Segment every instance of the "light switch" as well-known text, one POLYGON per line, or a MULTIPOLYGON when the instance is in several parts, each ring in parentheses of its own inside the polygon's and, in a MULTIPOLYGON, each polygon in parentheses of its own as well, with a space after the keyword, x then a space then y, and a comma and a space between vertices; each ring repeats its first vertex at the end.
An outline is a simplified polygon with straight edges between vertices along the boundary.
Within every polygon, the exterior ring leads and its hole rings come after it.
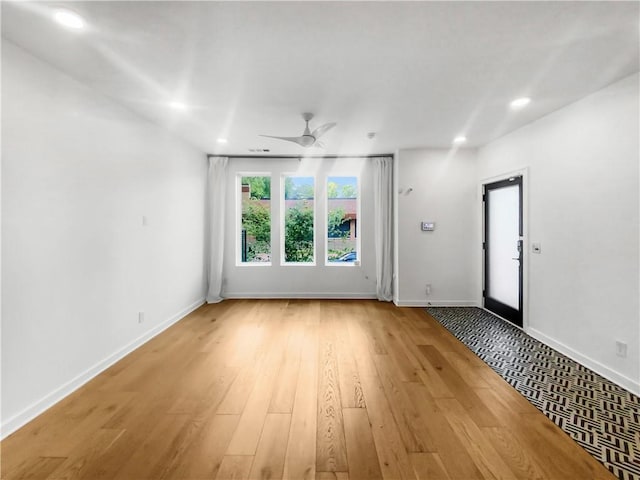
POLYGON ((421 222, 421 230, 424 231, 434 231, 435 227, 435 223, 430 221, 423 221, 425 222, 421 222))
POLYGON ((532 243, 532 253, 539 254, 541 253, 541 244, 539 243, 532 243))

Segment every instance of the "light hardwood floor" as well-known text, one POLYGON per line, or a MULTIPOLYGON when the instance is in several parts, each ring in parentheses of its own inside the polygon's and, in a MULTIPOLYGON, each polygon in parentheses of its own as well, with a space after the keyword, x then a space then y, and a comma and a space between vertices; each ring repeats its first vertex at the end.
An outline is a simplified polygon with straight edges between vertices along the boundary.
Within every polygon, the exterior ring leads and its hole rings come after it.
POLYGON ((203 306, 84 386, 1 443, 2 479, 198 479, 390 479, 612 479, 611 474, 421 309, 399 308, 375 301, 239 300, 203 306))

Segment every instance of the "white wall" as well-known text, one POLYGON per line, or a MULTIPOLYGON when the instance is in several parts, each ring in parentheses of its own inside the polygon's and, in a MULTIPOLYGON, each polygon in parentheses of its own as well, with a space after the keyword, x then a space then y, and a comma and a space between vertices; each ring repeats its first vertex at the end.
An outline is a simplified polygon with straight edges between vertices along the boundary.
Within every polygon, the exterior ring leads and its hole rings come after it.
MULTIPOLYGON (((639 120, 638 73, 606 88, 483 147, 478 152, 478 179, 483 179, 525 167, 529 167, 529 191, 525 193, 529 202, 529 242, 540 242, 543 250, 539 255, 529 254, 529 329, 530 333, 621 384, 639 393, 640 358, 639 343, 639 120), (615 340, 628 342, 628 357, 623 359, 615 355, 615 340)), ((477 227, 476 242, 481 238, 477 227)))
POLYGON ((476 183, 476 150, 438 150, 416 149, 398 151, 395 161, 395 191, 396 231, 395 256, 396 272, 394 299, 396 304, 410 306, 441 305, 476 305, 479 276, 474 254, 476 205, 478 199, 476 183), (423 232, 420 228, 421 221, 432 221, 437 223, 433 232, 423 232), (426 296, 426 284, 432 284, 431 295, 426 296))
POLYGON ((2 358, 2 432, 4 436, 65 395, 119 357, 202 302, 204 293, 203 256, 204 192, 206 173, 206 156, 106 98, 99 95, 5 40, 2 46, 2 358), (138 324, 138 311, 145 311, 145 322, 138 324), (148 219, 148 226, 142 226, 143 215, 148 219))
POLYGON ((375 298, 375 267, 373 211, 373 164, 370 159, 362 158, 319 159, 265 158, 232 158, 229 163, 227 201, 223 296, 229 298, 293 297, 346 298, 375 298), (276 198, 280 189, 280 177, 284 173, 316 176, 316 205, 317 233, 326 231, 324 192, 320 189, 327 176, 360 175, 361 205, 360 231, 361 235, 361 266, 325 265, 325 244, 323 236, 319 235, 316 240, 316 266, 292 265, 281 266, 280 261, 280 210, 277 204, 272 207, 272 261, 270 266, 237 265, 237 250, 239 241, 238 226, 239 213, 236 209, 237 191, 232 185, 236 185, 236 178, 239 173, 270 173, 272 178, 272 198, 276 198))

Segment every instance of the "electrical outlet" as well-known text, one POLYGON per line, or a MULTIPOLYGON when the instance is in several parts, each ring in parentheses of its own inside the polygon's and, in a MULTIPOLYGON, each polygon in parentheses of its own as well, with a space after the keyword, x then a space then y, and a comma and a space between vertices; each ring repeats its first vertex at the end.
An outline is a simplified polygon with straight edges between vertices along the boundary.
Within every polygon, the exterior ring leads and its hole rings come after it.
POLYGON ((620 357, 626 358, 627 354, 627 343, 621 341, 617 341, 615 342, 616 348, 616 355, 620 357))
POLYGON ((138 323, 141 324, 144 322, 145 318, 145 313, 143 312, 139 312, 138 317, 138 323))
POLYGON ((431 284, 426 284, 426 286, 425 291, 427 296, 430 295, 431 295, 432 288, 431 284))

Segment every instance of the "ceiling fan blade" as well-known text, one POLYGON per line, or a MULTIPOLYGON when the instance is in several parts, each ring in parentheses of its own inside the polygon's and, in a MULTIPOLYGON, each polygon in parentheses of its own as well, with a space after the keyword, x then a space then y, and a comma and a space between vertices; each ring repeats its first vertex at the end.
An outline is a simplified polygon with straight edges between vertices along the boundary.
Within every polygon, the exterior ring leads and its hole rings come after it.
POLYGON ((325 148, 325 146, 322 142, 318 141, 316 141, 313 145, 313 147, 323 149, 325 148))
POLYGON ((305 146, 303 142, 303 137, 282 137, 278 136, 262 135, 258 135, 264 137, 271 138, 297 143, 298 145, 305 146))
POLYGON ((311 134, 314 138, 318 139, 327 132, 327 131, 336 126, 337 122, 331 122, 320 126, 315 129, 311 134))

